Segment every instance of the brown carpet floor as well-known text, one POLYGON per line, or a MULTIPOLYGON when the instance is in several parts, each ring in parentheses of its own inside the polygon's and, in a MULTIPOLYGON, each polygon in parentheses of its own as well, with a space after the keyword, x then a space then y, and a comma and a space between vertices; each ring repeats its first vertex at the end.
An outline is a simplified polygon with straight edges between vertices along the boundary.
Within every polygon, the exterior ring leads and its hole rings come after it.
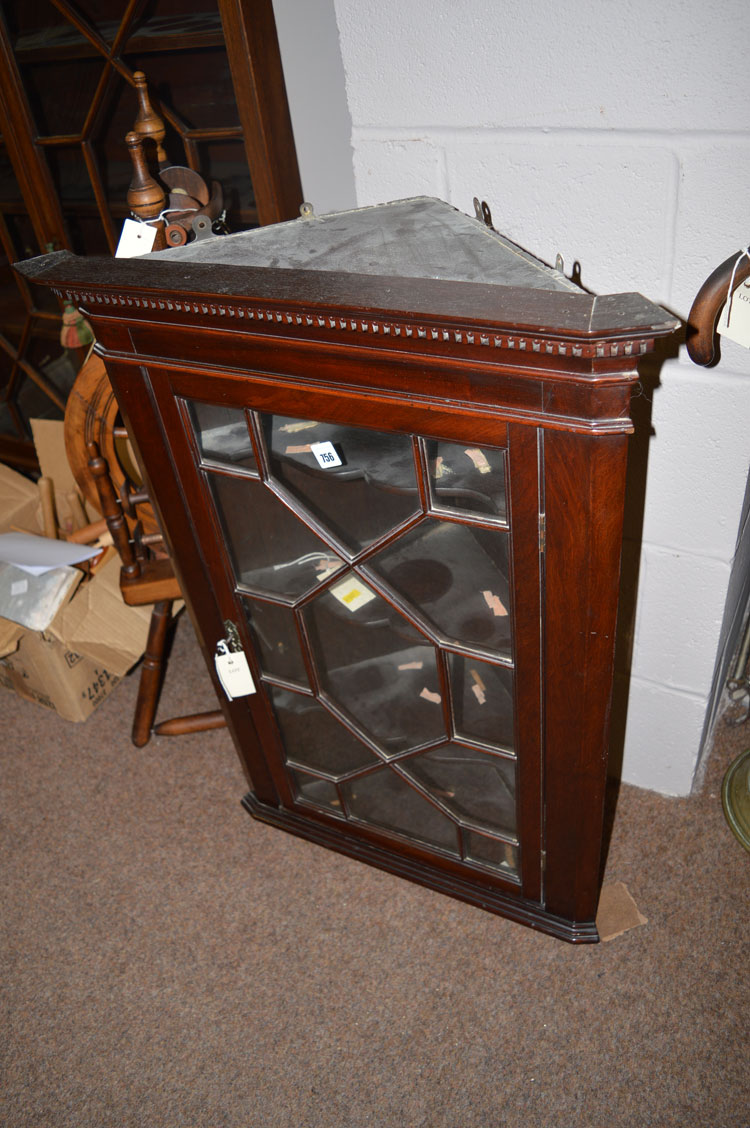
MULTIPOLYGON (((618 798, 605 881, 625 881, 649 924, 598 946, 572 947, 255 823, 239 806, 245 783, 226 732, 157 741, 137 752, 127 739, 136 685, 131 676, 84 726, 66 723, 2 690, 2 997, 0 1124, 5 1128, 75 1126, 342 1128, 555 1128, 569 1125, 740 1128, 749 1124, 747 1014, 748 858, 724 824, 718 792, 723 769, 750 733, 721 734, 701 796, 675 800, 623 786, 618 798)), ((182 618, 164 702, 167 712, 211 706, 211 694, 191 629, 182 618)))

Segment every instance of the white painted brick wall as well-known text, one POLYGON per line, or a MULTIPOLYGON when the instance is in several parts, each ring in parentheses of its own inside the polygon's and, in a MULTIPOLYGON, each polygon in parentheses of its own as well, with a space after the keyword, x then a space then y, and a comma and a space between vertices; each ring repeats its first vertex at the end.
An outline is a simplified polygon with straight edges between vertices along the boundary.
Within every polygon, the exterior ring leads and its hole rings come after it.
POLYGON ((696 0, 567 0, 380 0, 335 0, 354 126, 453 126, 473 130, 497 124, 579 129, 746 130, 747 111, 736 82, 747 66, 747 14, 744 0, 723 0, 715 5, 696 0), (726 67, 727 87, 716 82, 716 66, 726 67))
MULTIPOLYGON (((584 284, 598 292, 639 290, 684 318, 705 275, 750 237, 746 188, 750 178, 750 105, 742 83, 750 47, 750 4, 745 0, 663 0, 502 0, 274 0, 302 12, 334 4, 346 81, 357 202, 361 205, 421 194, 438 195, 471 214, 474 195, 488 199, 496 226, 549 263, 560 251, 568 268, 579 259, 584 284)), ((675 795, 689 792, 697 757, 750 457, 750 360, 746 350, 727 342, 719 369, 695 369, 684 354, 663 364, 654 397, 623 769, 624 780, 675 795)), ((308 52, 309 88, 314 93, 315 55, 308 52)))
POLYGON ((669 251, 668 231, 677 172, 675 156, 663 146, 614 143, 612 137, 581 138, 566 131, 517 141, 489 129, 481 142, 457 141, 447 155, 447 187, 452 200, 460 200, 463 211, 470 207, 474 196, 488 199, 496 227, 550 263, 559 251, 568 267, 576 260, 581 262, 583 284, 597 292, 637 290, 667 294, 669 251))
POLYGON ((352 124, 346 97, 344 74, 333 0, 272 0, 304 199, 313 202, 318 213, 356 208, 351 142, 352 124))
POLYGON ((653 394, 652 426, 655 434, 650 445, 643 539, 647 543, 730 560, 734 552, 741 504, 748 472, 750 409, 750 365, 747 352, 741 349, 746 375, 696 368, 688 359, 668 362, 661 368, 660 385, 653 394))
POLYGON ((628 701, 627 728, 623 777, 627 782, 668 795, 686 795, 690 791, 695 769, 695 749, 702 728, 706 702, 704 696, 686 693, 633 676, 630 681, 628 701))
MULTIPOLYGON (((713 126, 717 134, 678 136, 671 140, 680 158, 681 173, 675 219, 674 248, 674 278, 670 299, 678 310, 688 312, 695 292, 695 279, 702 280, 720 263, 750 238, 750 221, 747 203, 748 169, 750 165, 750 96, 745 92, 740 96, 725 82, 728 109, 732 104, 744 105, 745 118, 744 133, 722 137, 726 124, 723 114, 717 113, 713 126)), ((723 369, 730 365, 738 372, 748 374, 747 352, 730 342, 723 350, 723 369)), ((742 18, 743 32, 739 37, 744 39, 746 53, 750 52, 750 6, 745 6, 742 18)), ((723 62, 717 58, 713 65, 714 76, 723 73, 723 62)))
POLYGON ((712 678, 716 641, 721 624, 725 593, 729 578, 729 565, 723 561, 646 545, 641 556, 639 593, 635 629, 635 646, 639 655, 638 676, 654 685, 663 684, 673 689, 699 696, 704 693, 712 678))

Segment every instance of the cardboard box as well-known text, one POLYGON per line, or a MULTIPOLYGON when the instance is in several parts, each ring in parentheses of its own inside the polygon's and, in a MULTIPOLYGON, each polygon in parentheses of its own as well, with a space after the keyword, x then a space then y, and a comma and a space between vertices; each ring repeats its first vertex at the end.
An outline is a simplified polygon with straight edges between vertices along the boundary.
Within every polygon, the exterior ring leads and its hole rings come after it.
MULTIPOLYGON (((57 712, 63 718, 73 721, 84 721, 112 691, 124 675, 141 657, 145 648, 151 613, 151 607, 132 608, 124 605, 119 588, 120 561, 115 553, 91 578, 80 583, 44 631, 33 631, 0 617, 0 685, 57 712)), ((8 468, 0 464, 0 532, 12 528, 34 533, 41 533, 41 513, 38 492, 34 484, 8 468)))
MULTIPOLYGON (((66 720, 83 722, 115 687, 121 679, 100 665, 68 648, 57 639, 41 633, 19 628, 21 634, 12 653, 0 659, 0 685, 15 692, 20 696, 53 710, 66 720)), ((7 621, 1 620, 0 634, 7 621)))
POLYGON ((31 482, 0 462, 0 532, 15 529, 38 533, 42 531, 40 501, 38 491, 31 482))
POLYGON ((65 449, 64 424, 57 420, 32 419, 30 423, 36 452, 42 475, 51 479, 54 483, 55 507, 60 528, 65 532, 69 532, 73 526, 70 503, 71 495, 76 493, 89 523, 98 520, 100 516, 81 496, 71 470, 65 449))

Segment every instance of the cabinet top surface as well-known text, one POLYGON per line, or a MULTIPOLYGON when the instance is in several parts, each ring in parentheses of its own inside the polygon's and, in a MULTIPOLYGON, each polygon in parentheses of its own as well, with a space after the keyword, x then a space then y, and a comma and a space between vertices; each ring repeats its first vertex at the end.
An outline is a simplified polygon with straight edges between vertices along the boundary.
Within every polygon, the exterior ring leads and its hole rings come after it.
POLYGON ((311 317, 347 319, 353 333, 356 317, 420 318, 431 325, 471 332, 471 327, 532 332, 590 341, 629 336, 649 341, 673 332, 680 323, 666 311, 636 292, 594 296, 479 221, 436 199, 418 198, 319 217, 310 216, 233 235, 204 238, 187 245, 134 258, 82 258, 60 251, 16 264, 17 272, 94 312, 91 305, 126 307, 128 316, 140 317, 139 310, 160 309, 159 320, 174 321, 172 305, 164 299, 188 297, 177 320, 184 325, 186 312, 203 314, 212 322, 229 314, 249 324, 248 303, 270 303, 277 319, 312 325, 311 317))
POLYGON ((225 236, 215 236, 149 256, 174 261, 230 266, 332 271, 339 273, 485 283, 525 288, 580 293, 579 288, 559 271, 554 270, 477 219, 468 217, 439 199, 421 197, 321 216, 303 215, 294 220, 225 236))

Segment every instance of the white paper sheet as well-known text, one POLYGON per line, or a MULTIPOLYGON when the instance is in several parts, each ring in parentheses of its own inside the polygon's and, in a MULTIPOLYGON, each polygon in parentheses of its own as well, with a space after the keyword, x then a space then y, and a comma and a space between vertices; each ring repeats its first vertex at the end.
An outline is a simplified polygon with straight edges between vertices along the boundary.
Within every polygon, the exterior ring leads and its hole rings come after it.
POLYGON ((95 557, 101 550, 41 536, 17 532, 0 534, 0 562, 11 564, 32 575, 39 576, 54 568, 76 564, 95 557))

